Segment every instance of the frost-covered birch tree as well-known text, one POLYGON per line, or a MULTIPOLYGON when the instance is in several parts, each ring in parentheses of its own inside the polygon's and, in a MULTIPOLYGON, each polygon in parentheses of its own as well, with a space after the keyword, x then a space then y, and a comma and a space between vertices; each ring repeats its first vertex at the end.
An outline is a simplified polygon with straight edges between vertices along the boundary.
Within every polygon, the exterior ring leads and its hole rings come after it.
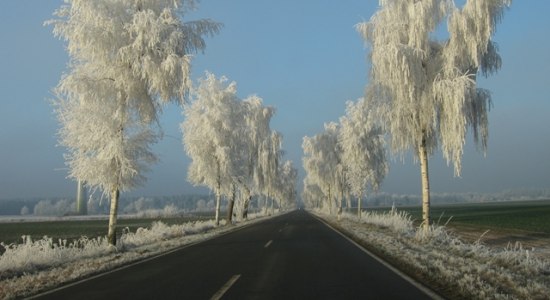
POLYGON ((317 135, 312 137, 305 136, 303 139, 302 147, 304 154, 302 161, 306 175, 304 179, 304 191, 303 196, 304 200, 309 200, 308 202, 312 205, 321 209, 325 199, 327 198, 326 193, 331 189, 326 187, 329 185, 329 181, 326 177, 326 174, 321 171, 324 165, 320 154, 317 135))
POLYGON ((326 124, 323 132, 311 137, 304 137, 302 147, 304 152, 303 165, 306 172, 306 177, 308 185, 318 185, 324 196, 326 209, 327 207, 331 214, 334 206, 333 199, 338 199, 339 214, 341 211, 341 204, 344 193, 346 187, 344 169, 341 161, 338 140, 338 133, 339 127, 337 123, 332 122, 326 124))
POLYGON ((277 185, 282 139, 280 134, 270 129, 269 123, 275 111, 272 107, 263 106, 261 97, 251 96, 242 101, 237 97, 236 82, 227 84, 227 78, 223 77, 218 79, 212 74, 207 73, 206 78, 200 79, 198 88, 191 90, 192 104, 185 109, 185 119, 182 124, 183 140, 186 152, 192 160, 188 173, 188 180, 194 184, 207 186, 216 192, 216 222, 219 223, 220 200, 222 195, 227 197, 228 201, 227 210, 227 219, 229 223, 232 219, 235 203, 239 198, 245 203, 237 203, 243 218, 247 217, 248 206, 252 195, 273 193, 277 185))
POLYGON ((244 195, 242 206, 243 218, 246 218, 249 204, 252 196, 264 193, 267 199, 271 191, 277 187, 279 174, 278 170, 280 158, 282 155, 281 147, 282 143, 282 137, 278 132, 270 130, 270 122, 276 110, 273 107, 263 106, 261 97, 254 95, 239 102, 241 108, 239 114, 235 115, 236 122, 236 126, 233 131, 236 140, 233 144, 235 148, 235 155, 233 158, 235 162, 235 166, 233 176, 235 183, 244 195))
POLYGON ((216 224, 219 224, 219 219, 221 196, 232 192, 234 181, 233 175, 237 173, 236 169, 235 157, 240 157, 234 151, 239 148, 233 145, 239 126, 235 111, 239 110, 239 100, 236 94, 236 82, 228 83, 226 77, 217 78, 212 74, 207 73, 206 77, 199 80, 198 88, 191 90, 192 104, 184 109, 185 119, 181 125, 184 147, 187 154, 192 160, 188 170, 188 179, 191 183, 208 187, 216 193, 216 224))
POLYGON ((246 219, 251 198, 253 195, 257 195, 263 191, 266 184, 266 177, 267 173, 263 171, 263 167, 260 163, 265 152, 263 150, 267 148, 270 141, 271 130, 270 127, 270 121, 275 113, 274 107, 264 106, 260 97, 256 96, 251 96, 242 101, 245 125, 244 126, 246 140, 246 157, 244 157, 242 165, 243 169, 243 178, 239 180, 244 193, 243 213, 242 217, 246 219))
POLYGON ((298 172, 296 168, 293 165, 292 161, 288 160, 280 165, 279 178, 276 191, 276 197, 278 200, 280 208, 287 208, 294 207, 296 204, 297 191, 296 188, 298 172))
POLYGON ((430 221, 430 207, 428 165, 428 156, 440 147, 447 162, 454 165, 455 175, 460 175, 462 154, 468 129, 472 130, 475 142, 480 144, 482 149, 486 149, 488 133, 488 112, 491 105, 490 92, 476 87, 477 73, 487 76, 497 71, 501 65, 501 59, 497 52, 497 46, 491 39, 497 24, 502 18, 504 10, 511 4, 511 0, 467 0, 462 8, 458 8, 452 0, 380 0, 380 10, 367 22, 358 24, 357 29, 372 48, 370 57, 372 65, 367 96, 368 101, 375 102, 379 107, 377 113, 390 135, 390 147, 394 153, 405 153, 411 149, 420 162, 422 183, 423 213, 423 223, 426 229, 430 221), (436 31, 441 30, 443 21, 447 21, 448 38, 443 40, 434 38, 436 31))
POLYGON ((277 184, 277 179, 279 175, 279 165, 283 154, 282 150, 282 136, 279 132, 271 130, 269 136, 263 139, 260 145, 259 151, 258 173, 258 191, 265 196, 264 209, 266 213, 268 209, 268 199, 271 199, 271 206, 273 209, 273 194, 277 184))
MULTIPOLYGON (((316 208, 321 208, 321 202, 324 197, 324 195, 321 189, 317 183, 313 182, 312 177, 307 171, 306 175, 303 181, 303 190, 301 194, 301 197, 305 207, 316 208)), ((305 168, 305 162, 304 165, 305 168)))
POLYGON ((341 159, 346 175, 346 180, 349 186, 352 195, 358 199, 358 215, 361 216, 361 203, 362 199, 365 195, 367 189, 377 190, 388 171, 383 132, 372 112, 363 97, 355 102, 348 101, 346 105, 346 115, 340 118, 340 128, 338 136, 338 141, 341 151, 341 159))
POLYGON ((221 25, 208 20, 182 22, 182 16, 195 6, 196 1, 172 0, 68 0, 54 14, 58 18, 45 23, 54 26, 54 35, 66 41, 70 61, 67 73, 63 76, 55 90, 57 98, 55 103, 57 116, 61 125, 59 133, 60 144, 67 148, 66 161, 70 169, 69 177, 83 181, 94 189, 99 189, 105 194, 110 194, 111 202, 108 238, 111 245, 116 243, 116 222, 119 193, 142 184, 146 178, 142 175, 156 158, 149 148, 161 135, 160 128, 155 126, 163 104, 173 101, 182 101, 189 87, 189 77, 191 53, 205 49, 204 36, 216 33, 221 25))

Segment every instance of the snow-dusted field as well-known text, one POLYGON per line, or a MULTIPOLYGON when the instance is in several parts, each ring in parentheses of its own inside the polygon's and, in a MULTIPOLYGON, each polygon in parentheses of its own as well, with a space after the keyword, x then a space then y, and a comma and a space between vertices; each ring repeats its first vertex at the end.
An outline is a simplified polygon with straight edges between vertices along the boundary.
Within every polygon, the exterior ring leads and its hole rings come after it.
POLYGON ((202 241, 253 223, 262 220, 263 214, 251 214, 248 221, 237 223, 232 226, 225 226, 215 227, 215 220, 189 222, 184 224, 169 226, 161 222, 154 222, 150 228, 140 228, 135 232, 124 232, 121 237, 116 247, 109 245, 105 237, 91 239, 83 238, 72 243, 62 240, 55 241, 49 238, 45 238, 34 241, 27 237, 24 243, 6 245, 2 244, 6 251, 0 256, 0 299, 11 299, 17 297, 28 296, 43 290, 52 288, 63 283, 72 281, 112 269, 180 247, 202 241))
POLYGON ((465 299, 550 299, 550 260, 534 256, 541 250, 535 249, 524 249, 521 244, 517 243, 501 249, 489 247, 479 242, 470 243, 462 241, 442 226, 432 226, 428 232, 414 226, 410 217, 406 213, 394 211, 387 213, 365 213, 360 219, 353 215, 344 214, 338 221, 336 216, 331 216, 318 211, 317 214, 332 224, 345 230, 355 239, 414 277, 420 278, 431 286, 443 291, 451 297, 465 299))

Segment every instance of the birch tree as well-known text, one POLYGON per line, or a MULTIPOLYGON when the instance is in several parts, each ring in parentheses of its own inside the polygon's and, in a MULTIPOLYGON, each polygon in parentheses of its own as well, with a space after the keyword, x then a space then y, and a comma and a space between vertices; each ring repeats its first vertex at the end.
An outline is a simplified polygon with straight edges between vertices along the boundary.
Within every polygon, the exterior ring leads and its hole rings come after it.
MULTIPOLYGON (((241 108, 239 114, 234 116, 236 121, 235 127, 233 131, 235 140, 233 144, 235 154, 233 158, 235 166, 233 175, 234 181, 244 195, 245 196, 240 198, 244 200, 242 212, 243 212, 242 218, 246 218, 250 201, 252 196, 262 193, 266 194, 266 200, 269 196, 270 192, 277 188, 279 172, 278 171, 279 162, 282 155, 281 147, 282 143, 282 137, 278 132, 270 130, 270 121, 275 112, 275 108, 263 106, 261 98, 255 95, 247 97, 245 100, 238 102, 241 108)), ((231 218, 232 211, 230 206, 228 213, 229 218, 231 218)))
POLYGON ((345 179, 343 169, 340 158, 340 151, 338 143, 338 123, 331 122, 326 124, 323 132, 311 137, 304 137, 302 147, 304 152, 303 165, 306 172, 306 177, 309 185, 317 185, 324 195, 325 203, 331 214, 334 206, 333 199, 337 198, 340 208, 343 195, 343 190, 345 183, 345 179))
MULTIPOLYGON (((303 181, 303 190, 301 194, 301 197, 305 207, 317 208, 321 208, 322 202, 321 202, 324 197, 324 195, 320 187, 316 182, 312 182, 312 176, 306 170, 306 175, 303 181)), ((305 162, 304 165, 305 168, 305 162)))
POLYGON ((279 132, 271 130, 266 138, 262 139, 259 150, 259 160, 257 168, 258 184, 258 191, 265 196, 264 211, 267 212, 268 208, 268 199, 271 199, 271 207, 273 207, 273 194, 276 187, 280 161, 283 154, 282 149, 282 136, 279 132))
POLYGON ((208 187, 216 193, 216 212, 215 216, 216 224, 219 225, 219 219, 221 200, 221 195, 227 195, 232 192, 234 182, 232 177, 235 172, 236 164, 234 160, 236 147, 232 145, 238 126, 234 111, 238 109, 238 98, 236 94, 236 82, 227 83, 227 77, 216 78, 213 74, 207 73, 206 77, 199 80, 199 88, 191 90, 192 103, 184 109, 185 119, 181 126, 185 151, 192 160, 188 170, 188 179, 191 183, 208 187))
POLYGON ((306 173, 304 180, 304 191, 303 196, 304 200, 308 199, 311 204, 321 209, 324 201, 328 196, 330 190, 329 186, 329 181, 326 174, 321 171, 324 166, 320 154, 318 143, 318 137, 316 136, 311 137, 305 136, 303 139, 302 147, 304 154, 302 159, 303 167, 306 173))
POLYGON ((340 128, 338 136, 338 141, 341 151, 341 158, 346 174, 346 180, 349 186, 352 195, 358 199, 358 216, 361 217, 361 202, 366 193, 366 189, 377 190, 388 171, 388 167, 386 157, 386 153, 382 128, 379 126, 365 100, 362 98, 354 102, 348 101, 346 106, 346 115, 340 118, 340 128))
POLYGON ((184 23, 181 18, 195 5, 195 1, 173 0, 69 0, 53 14, 58 18, 45 23, 54 26, 54 35, 66 41, 70 61, 67 74, 63 76, 55 90, 57 116, 61 124, 59 134, 60 144, 69 149, 65 159, 70 169, 69 177, 86 182, 88 186, 110 195, 111 203, 108 236, 109 242, 114 245, 117 241, 115 232, 119 193, 142 184, 146 178, 142 175, 156 158, 149 148, 161 135, 157 122, 163 103, 182 102, 189 86, 189 77, 191 54, 205 49, 204 35, 212 35, 219 30, 220 25, 209 20, 202 20, 184 23))
POLYGON ((477 87, 476 81, 478 72, 487 76, 497 71, 501 65, 501 59, 497 51, 497 46, 491 39, 497 24, 501 19, 505 8, 511 4, 511 0, 467 0, 463 8, 457 8, 452 0, 382 0, 380 10, 367 22, 358 24, 357 29, 371 46, 371 69, 367 99, 379 106, 377 114, 384 121, 384 126, 390 134, 390 146, 393 153, 405 153, 411 149, 420 162, 421 172, 423 208, 423 223, 426 229, 430 221, 430 203, 428 165, 428 156, 440 147, 445 159, 454 166, 455 175, 460 176, 462 154, 468 129, 472 130, 474 140, 485 152, 488 138, 488 112, 491 105, 491 97, 489 91, 477 87), (447 20, 448 39, 444 40, 432 38, 445 20, 447 20))
POLYGON ((243 219, 247 217, 248 207, 252 195, 260 194, 273 195, 277 186, 279 163, 282 153, 281 149, 282 139, 280 134, 270 129, 269 123, 275 112, 274 108, 263 106, 261 97, 255 96, 250 96, 244 100, 239 99, 237 95, 236 82, 228 83, 225 77, 217 78, 212 74, 207 73, 206 77, 200 80, 198 88, 191 90, 192 104, 185 109, 185 120, 182 124, 183 140, 186 152, 192 160, 188 173, 188 180, 194 184, 207 186, 216 192, 216 223, 219 223, 219 216, 221 196, 226 196, 228 200, 227 211, 227 221, 231 222, 236 201, 240 199, 245 203, 238 203, 237 211, 241 211, 243 219))
POLYGON ((242 167, 244 168, 243 173, 243 177, 240 181, 244 194, 243 213, 242 217, 246 219, 250 202, 253 195, 257 195, 261 192, 265 190, 267 173, 263 169, 269 165, 266 160, 262 161, 265 149, 269 149, 270 137, 271 132, 270 125, 271 119, 275 113, 274 107, 264 106, 260 97, 256 96, 251 96, 243 100, 244 113, 246 144, 246 156, 243 160, 242 167))
POLYGON ((80 180, 77 181, 76 210, 76 214, 79 215, 87 215, 87 192, 84 183, 80 180))
POLYGON ((293 165, 292 161, 288 160, 281 164, 280 166, 278 187, 276 195, 278 199, 279 204, 280 208, 287 208, 295 206, 296 204, 297 191, 296 188, 298 172, 297 170, 293 165))

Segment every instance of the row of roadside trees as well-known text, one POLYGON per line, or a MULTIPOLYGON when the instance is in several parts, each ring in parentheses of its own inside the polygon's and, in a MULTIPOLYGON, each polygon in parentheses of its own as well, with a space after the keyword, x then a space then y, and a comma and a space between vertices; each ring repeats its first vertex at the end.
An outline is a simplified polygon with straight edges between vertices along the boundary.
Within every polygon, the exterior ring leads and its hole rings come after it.
MULTIPOLYGON (((158 121, 163 108, 169 102, 188 105, 186 116, 198 122, 205 121, 204 126, 236 126, 194 116, 214 109, 249 111, 240 115, 249 122, 255 122, 253 114, 267 113, 267 123, 273 112, 271 108, 262 108, 260 99, 249 99, 239 106, 229 102, 219 102, 218 91, 212 90, 210 95, 204 83, 216 81, 213 76, 208 75, 197 90, 193 90, 190 75, 192 54, 206 49, 204 37, 217 34, 223 25, 207 19, 184 22, 183 17, 197 5, 195 0, 69 0, 54 13, 57 18, 45 23, 53 26, 54 35, 64 40, 70 60, 67 73, 63 75, 54 92, 57 97, 54 101, 55 111, 61 126, 58 134, 60 144, 68 149, 65 156, 70 178, 83 181, 93 191, 99 191, 111 199, 108 238, 111 245, 116 243, 116 222, 120 192, 129 190, 146 182, 144 174, 157 159, 151 148, 163 135, 158 121), (201 112, 197 107, 209 101, 214 105, 201 112), (196 101, 189 105, 189 93, 197 95, 196 101)), ((262 175, 260 188, 252 186, 246 172, 257 172, 243 163, 248 148, 239 154, 235 145, 218 140, 224 138, 233 140, 236 136, 205 135, 195 140, 189 137, 195 132, 187 130, 184 137, 186 149, 190 155, 197 146, 204 156, 220 157, 218 168, 206 169, 194 156, 189 178, 194 182, 212 187, 209 180, 200 180, 201 172, 206 179, 215 169, 223 170, 223 180, 216 191, 217 195, 227 195, 232 188, 249 189, 251 194, 263 188, 277 195, 292 192, 276 189, 277 180, 265 171, 256 171, 262 175), (206 152, 201 146, 213 144, 206 152), (240 160, 229 159, 236 154, 240 160)), ((293 168, 287 170, 279 164, 281 136, 270 131, 265 135, 258 133, 250 147, 271 147, 273 151, 263 151, 261 155, 276 156, 276 159, 260 157, 272 165, 253 163, 254 167, 270 168, 272 174, 294 173, 293 168), (258 145, 268 139, 267 145, 258 145)), ((225 127, 218 132, 213 129, 208 133, 237 132, 243 137, 241 130, 253 134, 253 130, 240 127, 225 127)))
POLYGON ((428 156, 440 148, 448 163, 454 165, 455 175, 460 176, 463 149, 468 129, 481 150, 486 151, 488 134, 488 112, 491 106, 491 95, 489 91, 477 87, 477 74, 488 76, 496 72, 501 65, 497 44, 490 40, 496 28, 511 0, 467 0, 461 9, 451 0, 392 0, 380 2, 380 9, 368 22, 357 24, 357 29, 370 47, 371 70, 364 100, 348 105, 347 114, 338 125, 334 123, 325 125, 325 131, 311 138, 304 138, 304 167, 307 173, 304 183, 304 199, 309 199, 311 205, 319 206, 318 199, 325 199, 324 203, 330 208, 334 207, 333 199, 341 201, 346 191, 354 191, 355 197, 360 198, 368 187, 376 189, 384 177, 387 169, 382 138, 384 134, 391 154, 399 156, 409 152, 420 162, 421 172, 423 211, 423 223, 426 229, 430 223, 430 195, 428 169, 428 156), (361 120, 355 132, 350 129, 354 119, 361 120), (328 175, 322 170, 335 170, 328 175), (447 33, 442 35, 445 21, 447 33), (370 139, 370 143, 365 143, 362 139, 370 139))
POLYGON ((263 195, 265 202, 264 206, 267 210, 267 200, 271 199, 272 208, 276 200, 279 207, 295 205, 297 172, 290 161, 282 162, 282 136, 277 132, 270 129, 270 121, 275 112, 273 107, 264 106, 259 96, 250 96, 245 99, 238 99, 235 82, 228 83, 225 77, 217 78, 212 74, 207 73, 206 77, 201 79, 197 88, 192 90, 192 102, 185 110, 185 120, 181 125, 185 150, 192 161, 189 167, 188 178, 193 184, 206 186, 216 193, 216 223, 219 224, 220 203, 222 195, 228 199, 227 220, 231 222, 237 198, 242 200, 236 203, 240 206, 241 218, 246 218, 252 197, 263 195))
POLYGON ((341 117, 339 124, 333 122, 325 124, 323 132, 311 137, 304 137, 302 146, 304 153, 303 164, 306 174, 302 198, 306 206, 313 207, 325 207, 331 214, 334 210, 341 214, 344 200, 345 200, 348 208, 352 206, 352 196, 357 199, 358 215, 361 211, 361 200, 366 194, 367 190, 377 190, 388 170, 382 128, 376 123, 373 115, 368 113, 369 109, 365 107, 368 103, 362 98, 354 102, 348 101, 345 116, 341 117))

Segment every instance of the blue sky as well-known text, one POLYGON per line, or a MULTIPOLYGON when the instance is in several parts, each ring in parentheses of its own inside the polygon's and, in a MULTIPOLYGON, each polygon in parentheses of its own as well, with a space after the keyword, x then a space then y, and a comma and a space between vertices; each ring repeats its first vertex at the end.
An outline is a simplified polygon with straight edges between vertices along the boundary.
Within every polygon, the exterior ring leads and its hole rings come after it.
MULTIPOLYGON (((188 20, 206 17, 224 23, 224 27, 218 36, 208 40, 206 53, 197 54, 193 63, 193 80, 197 79, 207 70, 236 81, 241 98, 255 93, 264 99, 265 104, 275 106, 278 110, 271 127, 283 133, 286 155, 301 169, 301 144, 303 136, 321 132, 324 122, 335 121, 344 113, 345 101, 360 98, 367 83, 367 49, 353 27, 357 23, 369 19, 377 8, 378 0, 329 1, 325 0, 236 0, 228 1, 202 0, 198 11, 188 16, 188 20)), ((461 178, 454 178, 452 169, 437 154, 430 160, 431 186, 433 192, 496 192, 507 189, 534 188, 550 188, 550 42, 547 38, 550 22, 547 13, 550 9, 550 1, 535 0, 531 1, 516 1, 506 13, 494 39, 500 45, 503 67, 496 75, 479 81, 479 86, 492 90, 494 106, 489 116, 490 134, 487 157, 476 151, 471 140, 467 141, 461 178)), ((75 183, 67 179, 63 156, 64 149, 56 146, 57 125, 48 99, 52 97, 51 90, 58 82, 68 60, 62 42, 53 37, 50 28, 41 25, 63 1, 9 0, 1 2, 0 18, 0 199, 36 197, 74 197, 75 183)), ((178 124, 182 121, 181 108, 173 105, 166 107, 161 122, 166 136, 155 148, 161 160, 147 175, 149 179, 145 186, 129 193, 133 195, 171 195, 197 192, 186 181, 187 159, 183 151, 178 124)), ((408 155, 404 162, 396 161, 391 164, 390 172, 382 187, 383 192, 420 194, 419 168, 408 155)))

